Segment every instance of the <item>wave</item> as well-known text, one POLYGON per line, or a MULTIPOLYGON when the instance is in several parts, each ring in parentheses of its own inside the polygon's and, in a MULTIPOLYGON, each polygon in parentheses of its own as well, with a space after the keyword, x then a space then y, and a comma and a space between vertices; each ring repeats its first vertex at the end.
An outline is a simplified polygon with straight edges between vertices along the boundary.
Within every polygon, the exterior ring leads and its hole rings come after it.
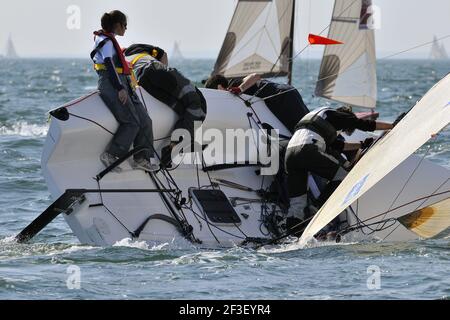
POLYGON ((35 137, 42 137, 46 135, 48 131, 48 126, 46 125, 30 124, 25 121, 20 121, 12 125, 0 126, 0 136, 12 136, 35 137))
POLYGON ((145 241, 134 241, 128 237, 117 242, 112 246, 115 247, 126 247, 135 248, 143 250, 156 251, 162 250, 166 247, 169 246, 169 243, 163 243, 158 245, 152 246, 151 246, 145 241))

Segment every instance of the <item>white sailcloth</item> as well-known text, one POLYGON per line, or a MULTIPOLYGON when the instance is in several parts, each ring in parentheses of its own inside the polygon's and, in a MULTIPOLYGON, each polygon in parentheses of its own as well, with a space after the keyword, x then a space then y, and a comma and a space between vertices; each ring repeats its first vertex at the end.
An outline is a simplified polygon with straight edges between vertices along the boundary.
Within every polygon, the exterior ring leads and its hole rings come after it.
POLYGON ((377 98, 377 87, 375 41, 374 31, 370 24, 372 20, 372 0, 336 0, 328 37, 345 43, 341 45, 329 46, 325 48, 316 89, 316 95, 325 98, 359 107, 375 109, 377 98))
POLYGON ((429 91, 415 106, 399 124, 371 149, 357 164, 325 204, 318 212, 307 227, 299 242, 304 244, 349 206, 363 195, 425 143, 449 124, 450 120, 450 73, 429 91))
POLYGON ((182 53, 181 54, 180 46, 178 42, 175 42, 174 45, 170 59, 173 60, 177 61, 184 60, 184 57, 182 53))
POLYGON ((434 40, 432 45, 431 52, 430 56, 432 60, 442 60, 447 59, 449 58, 445 48, 443 44, 440 44, 436 36, 434 36, 434 40))
POLYGON ((252 73, 259 73, 266 77, 273 76, 286 76, 289 72, 289 65, 292 54, 293 33, 292 26, 294 22, 293 15, 296 0, 239 0, 236 9, 217 60, 212 75, 220 74, 228 78, 240 78, 252 73))
POLYGON ((9 35, 7 44, 6 49, 6 55, 4 55, 8 58, 18 58, 18 56, 15 48, 13 43, 11 35, 9 35))

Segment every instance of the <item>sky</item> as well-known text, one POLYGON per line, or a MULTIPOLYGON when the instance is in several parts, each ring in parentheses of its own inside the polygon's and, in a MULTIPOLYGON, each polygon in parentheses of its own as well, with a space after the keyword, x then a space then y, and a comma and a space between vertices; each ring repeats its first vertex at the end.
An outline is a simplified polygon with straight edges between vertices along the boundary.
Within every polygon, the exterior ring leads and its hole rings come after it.
MULTIPOLYGON (((100 28, 100 17, 105 12, 118 9, 126 13, 128 17, 128 30, 124 38, 118 38, 122 46, 138 42, 156 45, 171 53, 175 41, 179 41, 181 50, 186 57, 207 58, 215 58, 220 49, 235 8, 237 0, 104 0, 2 0, 2 9, 0 13, 0 50, 2 54, 10 33, 17 51, 22 57, 88 57, 92 47, 93 39, 92 32, 100 28)), ((381 26, 376 32, 377 51, 379 57, 402 51, 431 41, 435 34, 438 38, 450 35, 450 0, 372 0, 380 8, 381 26)), ((305 46, 308 33, 319 33, 329 24, 334 0, 297 0, 296 51, 301 50, 305 46)), ((427 57, 431 46, 427 46, 398 57, 427 57)), ((320 57, 320 49, 314 49, 305 54, 311 57, 320 57)), ((442 41, 450 52, 450 37, 442 41)))

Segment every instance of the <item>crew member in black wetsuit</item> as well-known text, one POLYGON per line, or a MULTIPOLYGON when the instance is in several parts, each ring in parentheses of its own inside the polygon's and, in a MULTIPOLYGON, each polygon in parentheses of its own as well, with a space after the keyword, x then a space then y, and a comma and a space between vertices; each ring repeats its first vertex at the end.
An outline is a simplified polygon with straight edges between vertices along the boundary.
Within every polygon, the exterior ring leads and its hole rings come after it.
POLYGON ((306 199, 308 172, 315 174, 329 181, 327 185, 320 195, 318 206, 322 206, 344 179, 351 164, 342 160, 338 160, 333 154, 366 148, 371 146, 374 138, 369 138, 360 143, 347 143, 337 138, 340 131, 352 132, 357 129, 364 131, 389 130, 393 128, 392 124, 376 121, 358 119, 354 113, 343 108, 336 110, 329 108, 321 108, 308 114, 297 124, 295 132, 288 145, 285 160, 285 165, 288 176, 288 181, 290 197, 300 203, 307 203, 306 199))
MULTIPOLYGON (((203 122, 206 117, 207 108, 206 101, 201 92, 193 85, 191 81, 184 76, 175 68, 168 67, 168 61, 166 53, 161 48, 146 44, 134 44, 125 50, 125 54, 132 66, 139 84, 143 88, 154 97, 167 105, 175 111, 180 118, 175 125, 175 129, 184 129, 188 131, 191 138, 191 143, 194 143, 194 134, 195 122, 203 122)), ((161 164, 168 168, 171 168, 171 151, 178 142, 172 142, 162 149, 161 164)))
POLYGON ((235 94, 245 94, 258 97, 264 99, 266 104, 269 109, 292 134, 296 125, 309 111, 300 94, 294 87, 289 85, 276 83, 268 80, 262 79, 260 75, 256 74, 251 74, 243 79, 239 86, 230 86, 228 79, 221 75, 216 75, 208 79, 205 84, 205 87, 210 89, 227 90, 235 94))

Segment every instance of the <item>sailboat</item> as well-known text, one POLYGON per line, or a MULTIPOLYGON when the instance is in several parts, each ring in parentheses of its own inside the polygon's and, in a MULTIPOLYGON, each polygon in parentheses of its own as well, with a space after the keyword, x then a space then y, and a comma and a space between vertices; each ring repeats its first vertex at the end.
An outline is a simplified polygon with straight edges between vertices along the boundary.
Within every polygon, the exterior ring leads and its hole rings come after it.
MULTIPOLYGON (((278 77, 287 77, 288 83, 292 84, 296 0, 275 0, 273 1, 239 1, 215 65, 211 76, 218 74, 222 75, 231 80, 240 79, 251 73, 259 73, 263 78, 278 77)), ((367 24, 372 14, 370 10, 372 0, 336 0, 333 11, 328 37, 332 39, 339 39, 344 45, 332 46, 326 46, 323 57, 315 93, 317 97, 322 97, 341 103, 370 110, 369 114, 360 112, 359 117, 378 117, 374 111, 377 99, 377 87, 375 41, 374 31, 367 24)))
MULTIPOLYGON (((286 208, 276 192, 277 178, 275 172, 267 172, 269 163, 262 161, 262 155, 277 155, 277 146, 266 134, 258 135, 258 129, 265 124, 279 130, 280 136, 290 136, 290 131, 270 111, 262 99, 245 101, 226 91, 200 89, 208 103, 208 113, 203 125, 195 131, 206 141, 203 150, 185 153, 180 159, 174 159, 175 166, 171 171, 166 170, 150 173, 132 168, 127 160, 137 150, 130 150, 129 154, 111 167, 105 169, 98 158, 107 146, 119 125, 96 91, 50 111, 51 121, 42 156, 42 172, 54 202, 15 238, 21 242, 30 240, 56 217, 62 215, 81 243, 103 246, 111 245, 125 238, 154 243, 178 241, 204 248, 223 248, 239 245, 258 245, 270 243, 286 234, 286 208), (229 140, 223 146, 216 137, 226 137, 230 130, 237 132, 237 138, 244 136, 244 148, 227 147, 229 140), (121 172, 112 171, 118 163, 122 168, 121 172)), ((240 35, 227 34, 228 44, 221 52, 221 63, 216 64, 216 70, 239 78, 246 72, 265 72, 272 75, 283 73, 289 77, 289 58, 292 45, 292 22, 294 1, 275 0, 271 1, 240 1, 231 25, 240 35), (251 42, 251 34, 259 35, 260 42, 251 42), (252 43, 253 52, 246 49, 245 43, 252 43), (271 38, 269 47, 260 44, 271 38), (264 48, 279 51, 267 53, 264 48), (271 27, 264 27, 265 20, 271 27)), ((371 188, 354 201, 349 198, 346 214, 346 223, 349 228, 359 224, 361 214, 353 214, 351 210, 374 216, 394 202, 397 216, 406 216, 412 213, 424 217, 417 209, 427 212, 447 206, 444 195, 435 191, 450 187, 443 180, 450 178, 450 170, 407 154, 397 167, 379 176, 371 188), (422 174, 409 179, 419 162, 422 174), (437 202, 419 201, 428 194, 437 202), (398 198, 393 190, 405 190, 398 198), (419 202, 414 210, 406 204, 419 202), (403 189, 401 183, 410 182, 403 189)), ((156 152, 160 154, 162 148, 167 145, 178 118, 171 109, 138 87, 138 95, 153 120, 156 152)), ((419 228, 413 221, 411 230, 403 226, 412 220, 405 218, 402 225, 393 230, 385 227, 368 234, 369 238, 380 236, 388 240, 406 240, 419 237, 413 232, 419 228)), ((331 97, 345 98, 348 94, 330 83, 331 97)), ((361 229, 346 229, 349 235, 361 235, 361 229)), ((437 109, 436 117, 449 118, 437 109)), ((422 123, 417 123, 416 131, 421 131, 422 123)), ((366 186, 363 178, 358 185, 366 186)), ((329 66, 323 70, 336 70, 329 66)), ((345 67, 341 63, 337 70, 345 67)), ((339 83, 339 76, 333 80, 339 83)))
POLYGON ((434 38, 431 50, 430 57, 433 60, 445 60, 449 59, 449 57, 445 48, 444 44, 440 44, 436 36, 434 36, 434 38))
POLYGON ((319 97, 361 108, 375 109, 377 100, 377 85, 375 39, 374 30, 367 27, 367 22, 370 15, 368 11, 373 1, 365 1, 343 0, 337 0, 334 7, 328 37, 334 39, 338 39, 345 44, 334 46, 326 46, 321 65, 315 93, 319 97))
POLYGON ((179 43, 175 41, 171 56, 171 60, 178 61, 184 60, 184 57, 182 53, 181 54, 180 45, 179 43))
POLYGON ((238 1, 235 11, 213 70, 211 76, 218 74, 222 75, 231 80, 242 78, 252 73, 261 74, 263 78, 288 76, 290 84, 292 81, 292 77, 295 16, 295 0, 275 0, 273 1, 238 1))
POLYGON ((5 58, 14 59, 18 58, 19 57, 16 51, 12 38, 11 33, 8 38, 7 45, 6 44, 5 58))

